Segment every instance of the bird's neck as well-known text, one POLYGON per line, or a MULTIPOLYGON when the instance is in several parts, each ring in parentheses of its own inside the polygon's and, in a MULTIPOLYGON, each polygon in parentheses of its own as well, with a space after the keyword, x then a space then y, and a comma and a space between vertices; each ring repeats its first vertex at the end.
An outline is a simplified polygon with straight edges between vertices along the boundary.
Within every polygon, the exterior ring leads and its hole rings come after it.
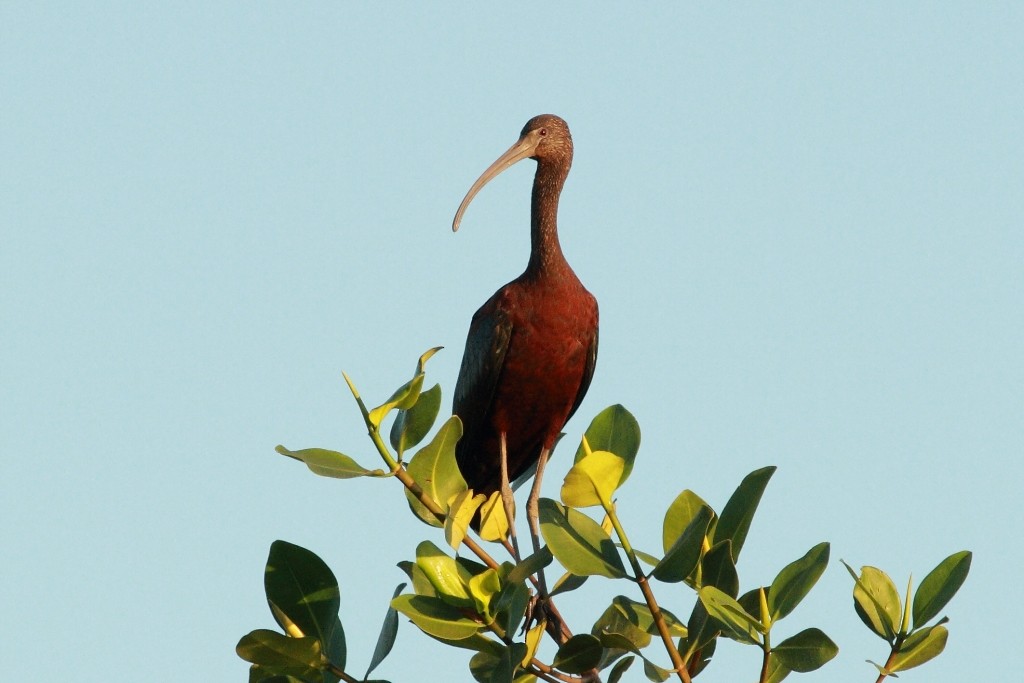
POLYGON ((560 246, 557 230, 557 217, 559 197, 567 175, 568 169, 558 165, 539 162, 533 185, 531 208, 531 251, 530 260, 526 272, 533 275, 557 271, 568 267, 560 246))

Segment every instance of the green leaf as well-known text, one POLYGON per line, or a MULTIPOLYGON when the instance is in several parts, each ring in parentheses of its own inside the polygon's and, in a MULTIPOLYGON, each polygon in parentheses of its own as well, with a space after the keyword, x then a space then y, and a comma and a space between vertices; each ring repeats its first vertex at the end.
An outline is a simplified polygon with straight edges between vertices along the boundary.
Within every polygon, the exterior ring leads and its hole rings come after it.
POLYGON ((768 466, 752 472, 744 478, 723 509, 714 534, 714 543, 724 540, 732 540, 733 562, 737 561, 758 505, 769 480, 776 470, 776 466, 768 466))
POLYGON ((733 598, 737 596, 739 588, 738 574, 733 561, 734 555, 731 550, 731 541, 725 540, 717 543, 708 551, 704 555, 701 561, 701 581, 703 586, 713 586, 726 593, 733 598))
POLYGON ((300 668, 319 669, 323 667, 320 643, 316 637, 289 637, 278 632, 259 628, 242 637, 235 648, 238 656, 249 662, 271 668, 300 668))
POLYGON ((581 674, 595 667, 600 660, 602 649, 600 642, 595 636, 588 634, 578 634, 573 636, 559 647, 553 662, 553 666, 561 671, 573 674, 581 674))
MULTIPOLYGON (((508 536, 509 525, 500 491, 495 491, 480 507, 480 525, 479 534, 482 539, 488 541, 502 541, 508 536)), ((513 505, 513 517, 514 515, 514 503, 513 505)))
POLYGON ((735 599, 717 588, 709 585, 699 589, 698 594, 700 599, 710 616, 716 620, 722 628, 725 635, 737 641, 752 644, 760 644, 763 627, 757 619, 747 613, 735 599))
MULTIPOLYGON (((390 653, 396 640, 398 625, 398 613, 390 603, 369 665, 363 679, 368 679, 370 674, 390 653)), ((400 595, 406 584, 401 582, 393 593, 392 600, 400 595)))
POLYGON ((485 496, 481 494, 473 496, 471 490, 467 489, 454 497, 449 507, 449 512, 444 523, 445 541, 457 552, 467 533, 470 523, 479 507, 485 502, 485 496))
MULTIPOLYGON (((621 457, 624 461, 624 467, 619 480, 614 488, 619 488, 630 475, 640 444, 641 437, 639 425, 630 412, 620 405, 616 404, 605 409, 594 418, 584 435, 590 449, 596 451, 609 451, 621 457)), ((586 455, 582 441, 575 455, 574 462, 578 462, 586 455)))
POLYGON ((838 652, 838 646, 825 634, 817 628, 808 628, 785 640, 772 648, 772 655, 778 658, 781 664, 795 672, 804 673, 816 670, 835 657, 838 652))
POLYGON ((550 499, 542 498, 539 502, 539 515, 541 532, 553 555, 568 571, 579 576, 599 575, 611 578, 623 578, 627 575, 620 556, 611 538, 595 521, 574 509, 565 507, 550 499))
POLYGON ((556 595, 573 591, 581 587, 587 580, 588 576, 579 576, 566 571, 557 581, 549 593, 552 597, 556 595))
POLYGON ((393 424, 390 433, 390 442, 400 458, 405 451, 419 444, 433 426, 435 422, 440 409, 442 394, 440 385, 436 384, 427 391, 421 392, 415 404, 407 410, 400 411, 393 424))
POLYGON ((530 601, 530 594, 525 584, 521 582, 507 582, 493 603, 492 609, 495 614, 499 624, 507 634, 514 634, 519 627, 530 601))
POLYGON ((529 576, 536 574, 539 570, 551 564, 553 556, 549 548, 545 546, 525 559, 514 567, 506 578, 506 581, 510 583, 519 583, 527 580, 529 576))
MULTIPOLYGON (((646 603, 639 602, 621 595, 613 598, 612 607, 624 616, 629 622, 651 635, 661 635, 659 631, 650 608, 646 603)), ((670 634, 674 637, 684 637, 688 634, 686 628, 674 614, 665 608, 659 608, 670 634)))
POLYGON ((896 624, 900 621, 901 611, 900 599, 896 586, 882 570, 869 566, 862 567, 859 577, 849 564, 844 564, 855 580, 853 595, 857 614, 868 627, 882 638, 892 643, 896 634, 896 624))
POLYGON ((669 678, 672 672, 656 665, 644 658, 644 673, 647 678, 654 683, 662 683, 669 678))
POLYGON ((691 522, 699 513, 702 508, 711 509, 709 505, 695 493, 687 489, 680 493, 667 510, 664 518, 663 529, 663 551, 667 553, 672 547, 691 522))
POLYGON ((617 662, 608 675, 608 683, 618 683, 623 675, 629 668, 635 659, 635 656, 630 655, 617 662))
POLYGON ((687 623, 687 637, 681 641, 679 648, 685 662, 689 662, 695 659, 702 659, 705 653, 714 648, 715 640, 721 632, 717 621, 711 619, 703 603, 698 599, 694 605, 687 623))
POLYGON ((963 584, 968 574, 972 559, 972 552, 962 551, 949 556, 927 575, 920 585, 913 602, 913 622, 915 628, 919 628, 938 615, 963 584))
POLYGON ((484 616, 489 620, 493 613, 491 608, 492 602, 501 589, 501 580, 498 572, 494 569, 488 568, 483 572, 471 577, 468 582, 469 592, 474 602, 474 609, 477 614, 484 616))
POLYGON ((658 580, 670 583, 680 582, 687 578, 695 569, 699 561, 707 531, 714 515, 713 511, 707 506, 701 506, 690 522, 654 569, 651 575, 658 580))
MULTIPOLYGON (((432 498, 443 511, 447 512, 449 500, 468 488, 455 461, 455 445, 462 435, 462 424, 457 416, 452 416, 437 432, 430 443, 417 452, 408 464, 407 471, 428 496, 432 498)), ((406 489, 406 495, 413 512, 423 521, 431 526, 442 527, 442 523, 406 489)))
MULTIPOLYGON (((811 548, 804 556, 788 565, 777 575, 768 592, 767 600, 769 613, 773 622, 790 614, 816 583, 828 565, 830 546, 826 541, 811 548)), ((796 671, 800 670, 793 667, 788 667, 796 671)))
POLYGON ((379 406, 369 411, 368 420, 378 429, 388 413, 395 409, 407 410, 415 404, 419 396, 425 376, 420 372, 414 378, 397 389, 388 400, 379 406))
POLYGON ((437 598, 405 594, 392 599, 391 606, 410 619, 415 625, 428 634, 443 640, 462 640, 477 634, 481 627, 479 623, 464 616, 459 609, 437 598))
POLYGON ((423 541, 416 548, 416 566, 422 570, 436 591, 438 598, 450 605, 460 608, 470 608, 474 607, 474 601, 470 595, 468 587, 472 574, 430 541, 423 541))
POLYGON ((340 597, 337 581, 330 569, 317 555, 304 548, 281 540, 272 542, 264 575, 265 592, 273 614, 281 627, 291 635, 311 636, 319 640, 324 654, 335 666, 344 670, 346 659, 346 646, 344 632, 338 616, 340 597))
POLYGON ((923 664, 937 656, 944 650, 948 636, 948 630, 941 624, 919 630, 911 635, 903 644, 888 670, 893 672, 904 671, 923 664))
POLYGON ((773 654, 769 658, 768 666, 766 671, 767 675, 763 683, 779 683, 787 677, 791 670, 784 666, 781 662, 778 657, 773 654))
POLYGON ((562 502, 571 507, 581 508, 599 505, 604 506, 610 505, 611 497, 622 477, 625 461, 619 456, 611 452, 596 450, 577 462, 566 475, 561 491, 562 502))
POLYGON ((316 474, 321 476, 342 479, 347 479, 368 476, 382 476, 386 473, 381 469, 369 470, 361 466, 350 457, 339 452, 317 448, 304 449, 296 451, 292 451, 279 444, 274 450, 283 455, 304 462, 309 469, 316 474))

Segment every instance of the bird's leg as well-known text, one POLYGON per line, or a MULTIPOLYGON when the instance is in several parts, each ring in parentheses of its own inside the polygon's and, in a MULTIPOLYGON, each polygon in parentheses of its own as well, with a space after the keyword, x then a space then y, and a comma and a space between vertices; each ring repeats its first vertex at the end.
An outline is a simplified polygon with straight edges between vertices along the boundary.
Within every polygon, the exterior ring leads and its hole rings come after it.
POLYGON ((506 436, 503 431, 500 435, 500 458, 501 480, 501 494, 504 510, 508 524, 508 534, 511 541, 514 559, 517 563, 521 561, 515 527, 515 520, 514 499, 509 479, 506 440, 506 436))
MULTIPOLYGON (((533 484, 526 508, 534 553, 538 552, 541 546, 539 528, 539 497, 542 478, 550 453, 548 447, 542 447, 538 461, 536 472, 533 484)), ((546 599, 548 595, 543 569, 539 569, 537 577, 538 581, 538 589, 541 599, 546 599)))

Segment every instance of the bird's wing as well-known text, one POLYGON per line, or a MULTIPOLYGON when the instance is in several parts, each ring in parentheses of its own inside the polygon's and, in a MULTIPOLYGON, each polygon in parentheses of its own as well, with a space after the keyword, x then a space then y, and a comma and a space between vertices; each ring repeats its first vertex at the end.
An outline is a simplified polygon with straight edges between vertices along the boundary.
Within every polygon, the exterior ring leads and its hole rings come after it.
POLYGON ((492 299, 474 314, 470 327, 460 370, 454 393, 453 412, 459 416, 464 426, 463 442, 470 444, 475 442, 475 431, 481 428, 490 410, 498 380, 501 374, 513 327, 508 317, 495 305, 496 301, 492 299))
POLYGON ((587 350, 586 363, 579 387, 571 409, 568 415, 567 420, 571 418, 582 402, 589 388, 595 371, 598 348, 598 327, 595 325, 593 333, 589 341, 587 350))

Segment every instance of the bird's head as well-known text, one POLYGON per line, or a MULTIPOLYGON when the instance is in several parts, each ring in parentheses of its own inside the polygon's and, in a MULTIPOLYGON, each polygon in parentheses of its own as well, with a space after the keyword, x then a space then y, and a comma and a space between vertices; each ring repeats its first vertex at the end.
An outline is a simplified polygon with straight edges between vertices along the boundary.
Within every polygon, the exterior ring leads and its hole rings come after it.
POLYGON ((453 221, 453 232, 458 230, 464 212, 477 193, 491 180, 503 171, 519 161, 528 158, 536 159, 539 164, 551 163, 563 168, 566 174, 572 161, 573 151, 573 143, 567 123, 560 117, 550 114, 543 114, 531 118, 524 127, 518 140, 490 166, 483 173, 474 183, 463 200, 453 221))

